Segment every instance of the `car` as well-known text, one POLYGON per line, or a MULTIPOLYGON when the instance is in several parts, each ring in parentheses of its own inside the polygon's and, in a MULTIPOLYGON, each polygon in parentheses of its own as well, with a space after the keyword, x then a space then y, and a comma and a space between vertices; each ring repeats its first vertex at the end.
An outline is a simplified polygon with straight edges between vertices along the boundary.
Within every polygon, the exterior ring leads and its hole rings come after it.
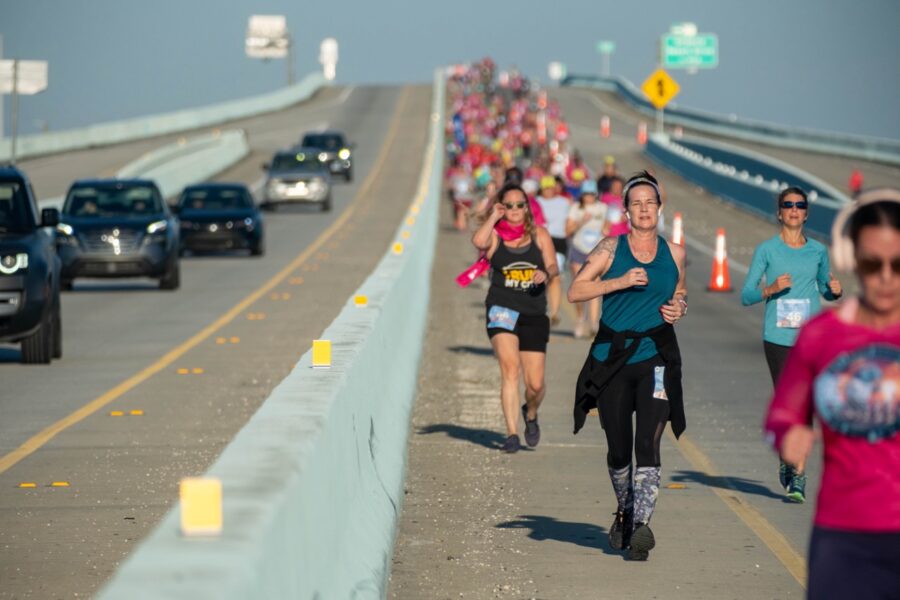
POLYGON ((330 211, 332 204, 331 187, 332 181, 330 173, 326 165, 319 157, 320 151, 314 148, 299 147, 277 152, 271 162, 263 165, 267 172, 263 193, 262 208, 270 209, 282 203, 317 203, 322 211, 330 211))
POLYGON ((315 148, 319 150, 318 156, 320 160, 328 165, 329 170, 333 176, 341 175, 347 183, 353 180, 353 159, 352 152, 355 145, 348 142, 343 132, 332 130, 318 132, 307 132, 302 138, 299 146, 315 148))
POLYGON ((21 359, 23 363, 46 364, 62 356, 62 328, 60 294, 60 281, 61 263, 56 251, 53 229, 59 222, 59 211, 54 208, 43 209, 38 220, 37 204, 30 182, 24 172, 12 166, 0 167, 0 343, 21 343, 21 359))
POLYGON ((184 189, 174 209, 180 220, 180 252, 196 251, 248 249, 253 256, 264 255, 264 225, 263 218, 247 186, 241 183, 202 183, 189 186, 184 189))
POLYGON ((179 239, 178 221, 164 200, 156 184, 152 180, 136 179, 88 179, 74 182, 68 190, 57 227, 57 250, 62 262, 62 289, 71 289, 75 279, 79 277, 115 278, 144 276, 158 279, 160 290, 174 290, 180 286, 179 239))

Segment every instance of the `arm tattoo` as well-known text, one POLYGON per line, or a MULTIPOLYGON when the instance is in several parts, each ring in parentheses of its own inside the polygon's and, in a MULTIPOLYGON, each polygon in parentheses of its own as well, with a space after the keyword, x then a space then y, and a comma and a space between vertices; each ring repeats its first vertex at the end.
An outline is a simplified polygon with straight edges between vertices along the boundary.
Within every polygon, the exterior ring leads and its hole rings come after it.
POLYGON ((602 252, 607 252, 612 257, 615 253, 617 247, 618 237, 604 237, 591 252, 589 256, 594 256, 598 255, 602 252))

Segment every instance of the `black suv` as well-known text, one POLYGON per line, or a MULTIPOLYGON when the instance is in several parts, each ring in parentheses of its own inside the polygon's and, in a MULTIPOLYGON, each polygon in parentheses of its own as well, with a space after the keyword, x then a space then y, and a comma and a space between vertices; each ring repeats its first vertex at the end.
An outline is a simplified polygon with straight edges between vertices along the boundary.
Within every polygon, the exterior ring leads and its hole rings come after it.
POLYGON ((68 190, 57 231, 57 247, 62 263, 62 280, 64 289, 70 289, 75 277, 127 277, 144 276, 158 279, 160 289, 173 290, 180 286, 179 249, 179 228, 177 220, 164 200, 156 184, 149 180, 101 180, 77 180, 68 190))
POLYGON ((0 342, 21 344, 22 361, 26 363, 47 363, 62 356, 62 332, 60 310, 60 262, 55 249, 53 232, 42 227, 55 227, 59 221, 59 212, 54 208, 43 209, 39 223, 37 216, 37 204, 30 183, 25 174, 14 167, 0 167, 0 342))
POLYGON ((318 149, 318 159, 327 165, 331 175, 341 175, 348 182, 352 181, 353 175, 353 162, 352 151, 355 145, 348 142, 342 132, 331 130, 319 132, 309 132, 304 135, 300 143, 302 147, 318 149))

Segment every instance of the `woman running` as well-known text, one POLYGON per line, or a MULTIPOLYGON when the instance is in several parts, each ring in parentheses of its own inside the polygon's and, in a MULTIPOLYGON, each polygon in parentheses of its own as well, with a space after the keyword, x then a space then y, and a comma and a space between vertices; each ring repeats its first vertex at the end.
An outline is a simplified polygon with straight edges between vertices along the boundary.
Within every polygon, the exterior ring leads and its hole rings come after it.
MULTIPOLYGON (((803 228, 809 214, 809 204, 806 193, 798 187, 789 187, 782 191, 777 198, 776 214, 781 226, 779 234, 756 247, 742 293, 742 304, 748 306, 766 300, 763 339, 763 345, 773 384, 777 384, 790 348, 794 345, 799 329, 809 318, 820 311, 820 295, 831 301, 839 298, 842 292, 841 283, 832 276, 827 249, 820 243, 805 236, 803 228), (766 285, 758 287, 764 276, 766 285)), ((806 474, 804 462, 793 464, 781 460, 779 470, 779 480, 790 500, 800 503, 805 501, 806 474)))
POLYGON ((526 193, 517 184, 507 184, 496 195, 487 217, 472 239, 473 245, 485 254, 490 263, 490 285, 486 299, 486 326, 501 372, 501 403, 507 429, 507 437, 501 449, 508 453, 516 453, 521 447, 518 430, 520 376, 524 378, 526 402, 520 408, 525 420, 525 441, 531 447, 537 446, 541 438, 537 412, 545 393, 544 377, 546 348, 549 338, 549 321, 547 316, 546 288, 548 283, 559 276, 553 243, 548 232, 534 223, 526 193))
POLYGON ((833 226, 834 256, 836 266, 853 265, 860 288, 860 295, 812 319, 801 330, 776 387, 764 428, 783 460, 795 465, 805 463, 814 445, 813 414, 819 419, 824 450, 824 465, 809 552, 807 595, 809 599, 834 598, 861 600, 897 598, 900 593, 900 391, 900 190, 884 189, 867 192, 838 216, 833 226))
POLYGON ((673 324, 686 315, 685 250, 657 235, 657 223, 662 210, 662 201, 657 180, 645 170, 629 179, 623 191, 624 205, 632 229, 628 234, 604 238, 592 252, 569 288, 568 299, 573 302, 603 297, 603 308, 599 330, 578 380, 576 392, 575 433, 583 426, 588 410, 598 407, 608 446, 607 465, 617 503, 615 520, 609 531, 609 545, 616 549, 628 548, 628 559, 646 560, 656 541, 648 525, 655 508, 660 484, 660 442, 667 421, 672 421, 673 432, 678 437, 685 428, 681 383, 681 359, 673 324), (632 476, 632 451, 636 458, 637 467, 632 476), (636 431, 632 427, 632 416, 636 412, 636 431))
MULTIPOLYGON (((607 206, 599 201, 596 183, 588 178, 581 186, 578 203, 570 208, 566 225, 566 234, 571 240, 568 255, 568 263, 574 277, 582 267, 590 253, 603 237, 607 206)), ((599 318, 599 298, 588 301, 588 318, 585 322, 585 303, 575 302, 576 320, 574 336, 579 339, 587 335, 586 331, 592 331, 591 335, 596 334, 599 318)))

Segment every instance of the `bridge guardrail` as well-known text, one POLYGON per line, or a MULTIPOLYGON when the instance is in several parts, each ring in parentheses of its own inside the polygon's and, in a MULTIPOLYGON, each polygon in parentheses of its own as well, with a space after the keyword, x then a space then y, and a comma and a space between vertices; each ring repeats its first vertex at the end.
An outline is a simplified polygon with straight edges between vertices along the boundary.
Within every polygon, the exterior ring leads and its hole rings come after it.
POLYGON ((809 192, 811 207, 806 228, 821 239, 830 240, 831 225, 838 210, 851 200, 839 191, 813 175, 778 160, 719 142, 691 137, 675 140, 664 134, 654 134, 649 137, 644 152, 652 159, 712 193, 769 220, 775 221, 775 200, 780 190, 795 184, 809 192))
POLYGON ((222 479, 224 530, 218 538, 197 540, 180 536, 177 504, 130 557, 97 597, 104 599, 209 598, 383 598, 391 562, 396 523, 402 501, 407 437, 427 314, 429 280, 437 232, 443 159, 444 89, 441 71, 435 73, 429 144, 418 191, 408 214, 416 220, 413 226, 404 218, 395 239, 404 245, 400 254, 390 250, 356 293, 368 296, 368 307, 356 307, 351 299, 321 337, 333 341, 333 366, 327 370, 311 370, 311 352, 306 353, 219 457, 207 475, 222 479))
MULTIPOLYGON (((711 134, 764 144, 818 153, 864 159, 896 165, 900 163, 900 141, 890 139, 822 131, 785 126, 756 120, 727 116, 701 110, 670 105, 665 111, 667 123, 688 127, 711 134)), ((581 85, 617 93, 637 110, 651 117, 655 115, 655 109, 633 83, 622 77, 608 77, 569 75, 560 84, 572 86, 581 85)))
MULTIPOLYGON (((184 109, 166 113, 97 124, 81 128, 22 136, 17 139, 17 159, 70 151, 137 140, 217 125, 229 121, 282 109, 309 98, 327 83, 323 75, 317 72, 308 75, 295 85, 272 92, 251 97, 202 107, 184 109)), ((0 138, 0 161, 10 160, 11 152, 11 138, 0 138)))

